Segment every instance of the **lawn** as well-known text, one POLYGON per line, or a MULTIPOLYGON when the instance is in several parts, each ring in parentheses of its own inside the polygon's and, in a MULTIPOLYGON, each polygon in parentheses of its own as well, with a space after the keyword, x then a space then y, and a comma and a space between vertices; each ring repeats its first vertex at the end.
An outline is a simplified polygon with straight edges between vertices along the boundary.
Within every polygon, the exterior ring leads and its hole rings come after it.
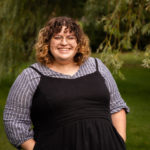
POLYGON ((150 104, 150 70, 141 67, 141 66, 134 64, 125 64, 122 70, 126 78, 125 82, 118 79, 117 80, 118 86, 123 97, 129 106, 130 108, 130 112, 127 116, 127 149, 130 150, 146 150, 150 149, 150 108, 149 110, 150 104))
MULTIPOLYGON (((149 110, 150 104, 150 70, 144 68, 140 66, 140 59, 142 58, 139 53, 138 55, 127 53, 128 54, 123 54, 119 57, 122 57, 125 61, 125 63, 122 69, 121 69, 124 74, 126 78, 126 80, 122 80, 116 77, 115 78, 122 96, 127 103, 127 104, 130 108, 130 112, 127 116, 127 150, 146 150, 150 149, 150 108, 149 110)), ((3 109, 8 92, 10 87, 12 83, 12 80, 9 80, 7 77, 1 81, 0 84, 0 118, 1 116, 0 123, 0 150, 14 150, 14 149, 9 143, 6 137, 3 126, 2 119, 2 115, 3 109)))

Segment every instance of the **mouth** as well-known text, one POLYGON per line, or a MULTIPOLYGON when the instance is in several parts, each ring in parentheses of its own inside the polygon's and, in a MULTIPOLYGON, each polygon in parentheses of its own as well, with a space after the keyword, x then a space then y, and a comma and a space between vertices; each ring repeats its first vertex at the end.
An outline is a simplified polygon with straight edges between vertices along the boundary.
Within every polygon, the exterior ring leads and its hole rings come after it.
POLYGON ((63 52, 67 52, 71 50, 70 48, 58 48, 59 51, 63 52))

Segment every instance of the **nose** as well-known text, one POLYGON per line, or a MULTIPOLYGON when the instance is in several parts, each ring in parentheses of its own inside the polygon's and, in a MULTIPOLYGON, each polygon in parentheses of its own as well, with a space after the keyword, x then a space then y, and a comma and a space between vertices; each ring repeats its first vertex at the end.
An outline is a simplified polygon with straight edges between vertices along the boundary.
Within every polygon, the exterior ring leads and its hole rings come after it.
POLYGON ((61 41, 62 46, 63 45, 67 45, 67 39, 65 38, 64 37, 61 41))

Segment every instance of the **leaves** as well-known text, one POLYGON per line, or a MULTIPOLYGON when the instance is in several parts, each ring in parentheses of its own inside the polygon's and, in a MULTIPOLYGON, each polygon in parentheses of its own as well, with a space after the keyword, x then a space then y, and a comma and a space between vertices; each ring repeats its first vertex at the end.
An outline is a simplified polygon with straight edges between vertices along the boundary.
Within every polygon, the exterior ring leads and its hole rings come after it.
POLYGON ((107 6, 102 3, 101 1, 95 0, 88 0, 86 4, 86 8, 88 8, 88 13, 86 13, 86 18, 85 16, 86 21, 85 23, 90 26, 95 27, 95 24, 98 24, 96 31, 96 34, 91 34, 92 33, 94 29, 92 27, 91 33, 89 31, 91 30, 87 30, 91 38, 91 42, 95 44, 96 46, 96 41, 92 39, 97 39, 93 36, 99 36, 99 37, 103 36, 103 38, 99 38, 97 42, 99 42, 96 52, 100 54, 102 61, 111 69, 114 74, 116 74, 122 78, 124 77, 120 71, 120 69, 123 63, 118 57, 117 53, 124 51, 137 51, 141 50, 144 51, 146 46, 145 57, 142 62, 142 66, 149 68, 150 68, 150 56, 149 47, 150 31, 150 17, 149 13, 150 9, 150 0, 116 0, 108 1, 111 3, 109 3, 105 0, 103 2, 108 5, 107 6), (105 8, 102 13, 102 8, 105 8), (103 32, 102 30, 103 27, 103 32))
POLYGON ((147 34, 150 35, 150 23, 145 24, 142 28, 141 31, 143 35, 147 34))
POLYGON ((150 70, 150 44, 146 46, 146 50, 144 54, 145 56, 145 57, 142 62, 143 63, 142 66, 146 68, 149 68, 150 70))

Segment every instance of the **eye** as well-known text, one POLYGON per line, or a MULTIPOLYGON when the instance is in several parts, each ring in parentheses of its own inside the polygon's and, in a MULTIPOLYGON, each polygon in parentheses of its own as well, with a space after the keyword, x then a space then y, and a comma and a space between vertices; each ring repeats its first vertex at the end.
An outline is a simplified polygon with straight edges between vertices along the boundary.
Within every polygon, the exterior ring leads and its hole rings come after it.
POLYGON ((63 38, 60 36, 54 36, 54 39, 58 40, 63 38))
POLYGON ((67 38, 71 40, 76 39, 76 37, 74 36, 68 36, 67 38))

